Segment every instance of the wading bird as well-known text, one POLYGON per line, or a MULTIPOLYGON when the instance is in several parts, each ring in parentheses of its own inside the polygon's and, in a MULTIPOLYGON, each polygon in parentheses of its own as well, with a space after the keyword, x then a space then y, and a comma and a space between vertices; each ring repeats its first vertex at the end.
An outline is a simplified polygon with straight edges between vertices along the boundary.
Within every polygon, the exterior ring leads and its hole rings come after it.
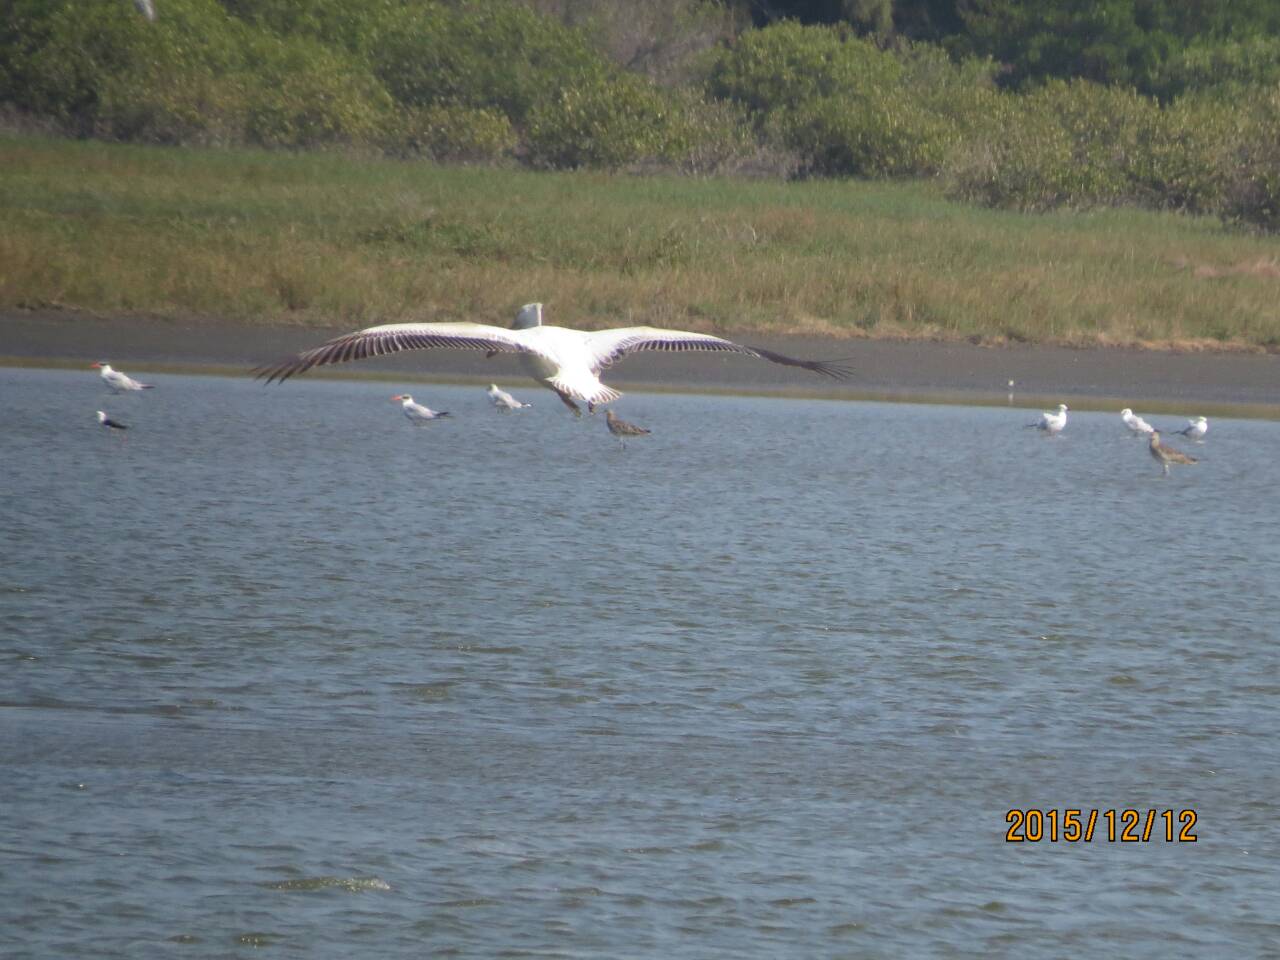
POLYGON ((1185 436, 1195 442, 1201 442, 1206 434, 1208 429, 1208 424, 1207 420, 1203 415, 1196 418, 1188 420, 1188 426, 1181 430, 1172 432, 1185 436))
POLYGON ((1150 434, 1149 451, 1151 455, 1162 467, 1163 475, 1168 477, 1170 464, 1197 464, 1197 459, 1171 447, 1164 446, 1160 440, 1160 435, 1158 431, 1154 431, 1150 434))
POLYGON ((1044 431, 1049 435, 1056 435, 1064 429, 1067 423, 1067 413, 1069 408, 1064 404, 1059 404, 1056 412, 1042 412, 1040 419, 1035 422, 1025 425, 1029 428, 1034 428, 1044 431))
POLYGON ((128 430, 128 426, 112 419, 103 411, 99 410, 96 413, 99 424, 106 428, 117 430, 128 430))
POLYGON ((496 384, 490 384, 487 393, 491 402, 499 412, 505 413, 516 410, 531 407, 531 403, 516 400, 511 394, 498 388, 496 384))
POLYGON ((620 419, 612 410, 606 410, 606 424, 610 433, 619 438, 622 448, 625 449, 625 437, 635 437, 651 434, 650 430, 620 419))
POLYGON ((99 368, 101 378, 114 392, 129 391, 139 391, 149 389, 153 389, 153 385, 141 383, 121 372, 114 370, 106 361, 99 361, 92 364, 91 368, 99 368))
POLYGON ((1149 423, 1139 416, 1135 415, 1130 408, 1124 408, 1121 412, 1121 417, 1124 423, 1133 434, 1138 435, 1148 435, 1155 431, 1149 423))
POLYGON ((402 409, 407 419, 416 425, 421 425, 436 419, 451 416, 447 411, 434 411, 429 408, 414 401, 410 394, 394 395, 390 400, 401 403, 402 409))
POLYGON ((708 334, 644 327, 619 328, 590 332, 543 324, 543 304, 530 302, 518 311, 511 329, 466 322, 408 323, 376 326, 342 336, 287 360, 257 368, 254 373, 268 382, 284 380, 317 366, 416 349, 451 348, 482 350, 489 356, 499 353, 517 353, 529 375, 556 394, 576 415, 581 413, 575 401, 587 402, 589 408, 615 400, 622 394, 604 385, 598 377, 601 371, 623 357, 638 351, 712 351, 737 353, 788 366, 794 366, 837 379, 847 378, 851 372, 842 361, 799 360, 763 349, 746 346, 708 334))

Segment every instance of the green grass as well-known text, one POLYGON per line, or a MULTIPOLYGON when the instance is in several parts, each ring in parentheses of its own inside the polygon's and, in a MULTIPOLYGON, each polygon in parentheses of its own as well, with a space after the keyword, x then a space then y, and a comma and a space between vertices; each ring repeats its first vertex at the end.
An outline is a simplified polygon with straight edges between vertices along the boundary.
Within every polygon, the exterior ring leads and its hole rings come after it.
POLYGON ((1229 230, 1212 220, 1129 211, 1033 216, 979 209, 945 201, 931 185, 824 181, 790 183, 446 167, 335 155, 139 147, 9 136, 0 142, 0 309, 60 305, 98 313, 351 324, 417 319, 505 321, 522 302, 544 300, 550 321, 591 327, 640 322, 721 331, 762 331, 1090 344, 1115 342, 1280 349, 1274 240, 1229 230))

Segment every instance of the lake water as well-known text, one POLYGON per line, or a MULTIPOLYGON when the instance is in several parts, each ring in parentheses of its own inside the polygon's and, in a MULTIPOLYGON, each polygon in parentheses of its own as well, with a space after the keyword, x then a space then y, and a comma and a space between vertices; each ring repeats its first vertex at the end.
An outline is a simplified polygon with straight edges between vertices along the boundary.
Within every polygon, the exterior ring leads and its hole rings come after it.
POLYGON ((547 391, 510 387, 535 409, 501 417, 478 387, 416 386, 416 398, 455 417, 415 430, 388 397, 409 385, 305 379, 270 388, 245 380, 157 375, 147 395, 107 397, 93 371, 3 370, 0 590, 0 954, 10 957, 278 956, 282 957, 565 956, 575 957, 1256 956, 1280 950, 1280 517, 1275 490, 1280 423, 1216 418, 1204 445, 1176 444, 1204 458, 1166 479, 1115 414, 1076 414, 1058 439, 1023 429, 1029 410, 628 393, 617 412, 654 432, 621 450, 599 416, 575 421, 547 391), (1194 842, 1109 842, 1101 822, 1091 842, 1005 842, 1008 810, 1195 810, 1194 842), (99 407, 133 427, 123 436, 95 424, 99 407))

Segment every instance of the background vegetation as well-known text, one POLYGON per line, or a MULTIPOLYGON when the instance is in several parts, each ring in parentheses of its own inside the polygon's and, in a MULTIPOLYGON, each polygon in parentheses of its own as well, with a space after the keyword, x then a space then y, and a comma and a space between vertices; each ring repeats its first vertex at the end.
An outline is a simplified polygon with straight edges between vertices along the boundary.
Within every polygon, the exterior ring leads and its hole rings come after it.
POLYGON ((559 322, 592 327, 644 322, 705 330, 963 338, 982 342, 1151 343, 1190 347, 1280 348, 1275 286, 1280 270, 1269 239, 1228 228, 1213 218, 1129 210, 1026 215, 949 202, 928 182, 796 181, 613 175, 595 171, 549 172, 436 165, 318 152, 173 148, 0 137, 0 304, 33 307, 73 306, 102 313, 357 325, 405 319, 507 321, 519 304, 539 298, 559 322))
MULTIPOLYGON (((997 338, 1202 340, 1274 345, 1273 331, 1246 316, 1254 283, 1269 283, 1266 249, 1250 247, 1247 234, 1280 231, 1280 6, 1269 0, 692 0, 363 0, 159 0, 150 20, 129 0, 0 0, 0 118, 15 137, 3 142, 3 190, 13 218, 0 238, 9 267, 0 279, 1 303, 60 302, 109 309, 367 318, 463 307, 492 316, 501 298, 562 297, 588 319, 638 309, 696 324, 784 316, 791 325, 997 338), (1112 255, 1144 266, 1113 288, 1077 272, 1077 297, 1015 291, 1053 287, 1065 272, 1028 264, 1017 246, 988 239, 988 223, 1023 241, 1035 227, 1015 218, 960 217, 944 200, 1021 213, 1145 209, 1162 217, 1086 218, 1088 243, 1107 253, 1088 266, 1107 276, 1112 255), (921 229, 922 256, 895 240, 891 258, 842 235, 886 228, 848 219, 867 197, 894 198, 904 209, 888 221, 963 222, 947 241, 987 251, 975 259, 947 252, 921 229), (75 161, 115 171, 145 170, 159 196, 192 185, 227 199, 213 215, 174 192, 166 206, 122 185, 73 188, 75 161), (267 149, 279 156, 61 152, 31 133, 143 145, 267 149), (297 217, 248 189, 221 195, 213 171, 270 181, 303 203, 297 217), (1173 245, 1148 257, 1136 256, 1144 242, 1094 236, 1099 222, 1124 233, 1157 228, 1173 245), (624 178, 522 178, 524 171, 661 173, 648 187, 624 178), (352 196, 329 196, 333 214, 288 171, 303 171, 352 196), (1245 295, 1225 310, 1210 307, 1203 291, 1238 284, 1245 295), (1241 234, 1241 254, 1196 218, 1204 216, 1241 234), (1208 284, 1170 267, 1176 261, 1226 273, 1208 284), (607 181, 594 200, 619 209, 599 212, 569 196, 607 181), (451 302, 417 264, 430 261, 450 280, 451 302), (982 318, 996 289, 1011 307, 1001 320, 982 318), (37 156, 69 180, 42 182, 30 166, 37 156), (258 205, 264 216, 231 222, 238 202, 258 205), (719 183, 727 174, 769 180, 772 186, 719 183), (799 216, 794 198, 837 208, 799 216), (680 194, 673 206, 626 198, 680 194), (370 164, 368 184, 341 157, 370 164), (676 186, 675 173, 718 182, 676 186), (849 178, 886 184, 852 192, 849 178), (399 278, 378 290, 373 275, 399 278)), ((1040 260, 1084 270, 1047 239, 1040 260)))

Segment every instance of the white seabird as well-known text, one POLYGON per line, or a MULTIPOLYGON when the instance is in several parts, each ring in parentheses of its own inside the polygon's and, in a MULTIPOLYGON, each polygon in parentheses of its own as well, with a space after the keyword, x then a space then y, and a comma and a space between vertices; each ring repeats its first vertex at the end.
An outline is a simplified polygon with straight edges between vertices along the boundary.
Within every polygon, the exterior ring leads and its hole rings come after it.
POLYGON ((1206 417, 1200 416, 1196 418, 1188 420, 1188 426, 1183 429, 1174 432, 1178 434, 1183 435, 1192 440, 1198 442, 1202 441, 1208 430, 1208 423, 1206 417))
POLYGON ((1139 416, 1135 415, 1130 408, 1124 408, 1121 412, 1121 417, 1124 423, 1133 434, 1138 435, 1148 435, 1155 431, 1149 423, 1139 416))
POLYGON ((1059 404, 1056 412, 1044 411, 1038 421, 1025 425, 1029 428, 1034 428, 1044 431, 1049 435, 1056 435, 1064 429, 1067 423, 1067 414, 1069 407, 1065 404, 1059 404))
POLYGON ((644 327, 632 327, 587 331, 542 324, 543 304, 530 302, 519 310, 511 329, 466 322, 410 323, 375 326, 342 336, 287 360, 261 367, 253 372, 268 382, 284 380, 318 366, 415 349, 456 348, 518 354, 527 372, 539 383, 556 393, 575 413, 580 413, 575 401, 587 402, 589 408, 616 400, 621 394, 600 382, 599 373, 623 357, 638 351, 713 351, 738 353, 844 380, 851 373, 842 361, 799 360, 763 349, 746 346, 708 334, 644 327))
POLYGON ((407 419, 416 425, 421 425, 436 419, 451 416, 447 411, 434 411, 427 407, 414 401, 411 395, 407 394, 394 395, 390 400, 400 402, 404 413, 407 419))
POLYGON ((110 364, 104 361, 99 361, 92 364, 91 368, 99 368, 101 378, 114 392, 127 391, 137 391, 152 389, 154 385, 142 383, 112 368, 110 364))
POLYGON ((500 389, 496 384, 490 384, 487 393, 491 402, 499 411, 504 413, 533 406, 529 403, 517 400, 509 393, 500 389))

